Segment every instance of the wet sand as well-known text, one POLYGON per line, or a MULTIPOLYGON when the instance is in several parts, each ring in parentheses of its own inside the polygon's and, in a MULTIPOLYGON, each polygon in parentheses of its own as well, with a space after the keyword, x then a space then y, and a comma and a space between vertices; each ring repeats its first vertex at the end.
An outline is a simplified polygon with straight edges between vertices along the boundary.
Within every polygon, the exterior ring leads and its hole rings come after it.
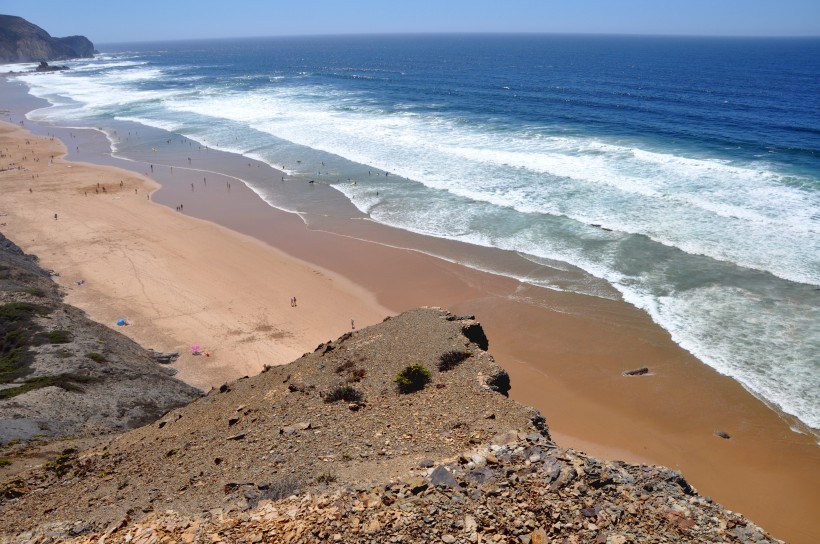
MULTIPOLYGON (((25 179, 2 173, 2 231, 26 250, 39 255, 44 265, 61 271, 60 281, 69 291, 69 302, 84 308, 93 318, 112 324, 126 299, 116 288, 119 275, 133 275, 127 258, 105 263, 111 275, 96 291, 73 285, 70 267, 89 262, 95 270, 111 253, 129 257, 142 251, 151 264, 143 270, 163 266, 163 274, 138 275, 146 294, 159 283, 188 297, 173 308, 177 315, 204 313, 218 284, 228 305, 222 322, 195 321, 200 333, 210 326, 219 369, 212 377, 199 373, 201 356, 179 363, 182 379, 204 381, 252 374, 264 364, 287 362, 285 352, 267 357, 268 344, 285 343, 283 338, 257 338, 259 353, 237 351, 227 331, 240 330, 247 336, 286 329, 291 317, 287 292, 297 290, 291 282, 279 292, 268 293, 277 273, 250 283, 244 275, 294 261, 303 267, 292 281, 305 281, 312 269, 320 281, 297 288, 315 304, 324 304, 337 295, 342 301, 327 323, 301 322, 299 332, 288 338, 290 351, 302 352, 345 331, 357 303, 356 326, 364 326, 390 313, 424 305, 443 306, 456 313, 474 313, 485 327, 494 357, 511 373, 513 398, 540 409, 559 443, 605 457, 661 464, 681 470, 698 491, 747 516, 777 536, 793 542, 812 542, 820 503, 820 450, 811 437, 790 431, 789 424, 735 382, 718 374, 675 345, 645 314, 623 302, 541 289, 401 248, 437 242, 415 240, 416 236, 347 217, 306 220, 270 207, 238 180, 200 171, 186 168, 187 157, 160 154, 147 163, 119 163, 150 175, 163 184, 151 200, 168 204, 170 209, 141 199, 86 197, 79 189, 90 186, 86 178, 151 183, 130 173, 95 167, 80 180, 44 167, 44 163, 24 165, 50 184, 46 190, 27 194, 25 179), (110 207, 105 224, 95 223, 96 232, 120 231, 125 239, 112 244, 107 234, 87 240, 63 223, 87 221, 110 207), (240 241, 250 244, 246 266, 233 268, 225 254, 240 241), (625 377, 622 371, 642 366, 651 367, 648 376, 625 377), (216 232, 234 241, 215 247, 210 243, 216 232), (212 229, 197 243, 189 232, 207 227, 212 229), (193 284, 185 271, 194 268, 204 279, 193 284), (312 294, 328 282, 345 288, 312 294), (190 215, 218 223, 243 235, 194 219, 190 215), (241 311, 244 316, 235 327, 227 322, 241 311), (96 254, 81 253, 85 246, 100 246, 96 254), (730 433, 730 441, 715 436, 715 431, 730 433), (183 201, 185 214, 173 211, 183 201), (255 322, 266 329, 254 332, 255 322), (62 242, 51 241, 59 232, 62 242), (156 223, 164 215, 170 222, 156 223), (381 243, 360 240, 369 237, 381 243)), ((192 329, 176 326, 181 319, 151 319, 166 338, 159 345, 135 323, 122 331, 149 347, 186 346, 192 329)), ((81 159, 114 162, 105 152, 107 142, 101 135, 83 131, 81 159)), ((345 200, 330 189, 311 186, 303 180, 291 190, 312 191, 311 198, 345 200)), ((138 292, 127 299, 135 307, 152 297, 138 292)), ((214 153, 216 166, 228 158, 214 153)))

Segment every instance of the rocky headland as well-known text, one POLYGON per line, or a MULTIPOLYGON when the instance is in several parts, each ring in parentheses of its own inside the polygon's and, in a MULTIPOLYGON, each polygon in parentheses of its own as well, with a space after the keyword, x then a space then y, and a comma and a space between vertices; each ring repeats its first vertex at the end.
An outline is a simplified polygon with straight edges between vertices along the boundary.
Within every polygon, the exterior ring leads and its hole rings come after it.
POLYGON ((93 44, 86 36, 72 36, 60 38, 52 37, 48 32, 20 17, 9 15, 0 15, 0 64, 9 63, 22 63, 72 59, 77 58, 92 58, 95 52, 93 44))
POLYGON ((777 542, 757 526, 696 492, 680 473, 661 467, 599 460, 553 443, 542 415, 507 398, 511 380, 486 351, 489 342, 473 316, 455 316, 434 307, 402 313, 370 328, 352 331, 289 364, 267 368, 261 374, 224 384, 184 407, 173 410, 152 424, 110 438, 84 452, 67 446, 53 461, 16 476, 0 486, 0 542, 209 542, 472 542, 536 543, 557 542, 777 542))

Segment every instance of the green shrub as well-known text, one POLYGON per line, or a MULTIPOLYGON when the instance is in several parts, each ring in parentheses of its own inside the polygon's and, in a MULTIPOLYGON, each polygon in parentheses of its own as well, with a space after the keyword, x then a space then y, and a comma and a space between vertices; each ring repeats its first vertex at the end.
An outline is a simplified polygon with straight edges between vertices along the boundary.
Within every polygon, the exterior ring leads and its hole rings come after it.
POLYGON ((98 363, 102 363, 106 362, 106 358, 101 354, 97 352, 89 352, 84 355, 88 358, 98 363))
POLYGON ((56 385, 56 378, 52 376, 45 376, 31 379, 16 387, 4 389, 0 390, 0 399, 7 399, 30 391, 49 386, 56 385))
POLYGON ((69 331, 61 330, 53 330, 48 333, 48 339, 51 344, 61 344, 70 343, 73 339, 71 334, 69 331))
POLYGON ((336 476, 328 472, 324 472, 316 477, 317 483, 324 484, 329 484, 334 482, 338 479, 336 476))
POLYGON ((25 480, 19 479, 15 479, 3 483, 0 487, 0 498, 11 499, 17 498, 23 496, 27 491, 27 484, 25 480))
POLYGON ((394 378, 394 382, 397 384, 398 388, 401 393, 409 393, 421 390, 431 379, 431 373, 427 368, 417 363, 409 365, 394 378))
POLYGON ((73 448, 70 448, 63 450, 62 454, 57 457, 54 461, 46 464, 46 469, 55 472, 58 478, 61 478, 71 470, 77 449, 73 448))
POLYGON ((0 467, 8 466, 12 464, 13 461, 9 459, 5 458, 0 458, 0 467))
POLYGON ((0 322, 4 323, 30 320, 35 315, 44 315, 48 314, 50 310, 41 306, 24 302, 12 302, 6 304, 0 305, 0 322))
POLYGON ((444 353, 439 357, 438 368, 442 372, 451 370, 460 364, 466 359, 470 357, 472 353, 465 351, 452 350, 444 353))
POLYGON ((95 383, 99 379, 81 375, 69 373, 52 376, 43 376, 30 379, 16 387, 9 388, 0 390, 0 400, 10 398, 34 390, 50 386, 55 386, 69 392, 80 393, 84 392, 83 388, 78 384, 84 384, 95 383))
POLYGON ((363 400, 364 396, 362 392, 349 385, 343 385, 336 387, 326 394, 324 398, 324 402, 329 403, 336 402, 342 400, 349 402, 360 402, 363 400))
POLYGON ((29 348, 37 331, 37 327, 33 322, 34 315, 48 315, 49 309, 38 305, 22 302, 13 302, 0 305, 0 383, 8 383, 29 373, 28 366, 34 360, 29 348))
POLYGON ((16 347, 0 355, 0 383, 9 383, 15 380, 15 379, 28 373, 25 367, 33 361, 33 354, 25 347, 16 347))

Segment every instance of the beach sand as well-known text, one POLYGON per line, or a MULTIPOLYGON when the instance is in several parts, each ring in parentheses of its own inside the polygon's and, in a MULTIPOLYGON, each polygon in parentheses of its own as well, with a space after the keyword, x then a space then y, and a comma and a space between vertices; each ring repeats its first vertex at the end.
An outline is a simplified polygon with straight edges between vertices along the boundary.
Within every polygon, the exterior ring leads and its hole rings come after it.
MULTIPOLYGON (((813 542, 820 503, 820 450, 812 437, 791 431, 788 422, 728 378, 723 377, 682 350, 646 314, 623 302, 541 289, 405 249, 409 234, 364 222, 326 222, 343 236, 271 207, 238 180, 207 173, 207 189, 201 171, 138 163, 121 163, 162 182, 162 188, 147 198, 157 183, 132 171, 61 161, 62 142, 29 136, 16 125, 4 123, 0 132, 0 150, 9 149, 0 166, 15 162, 26 169, 0 172, 0 230, 27 251, 38 255, 43 265, 61 274, 56 278, 68 293, 67 302, 82 308, 94 319, 112 326, 120 316, 131 323, 120 330, 146 347, 184 353, 177 365, 181 379, 203 388, 259 372, 264 364, 283 364, 350 329, 378 322, 387 315, 422 305, 440 306, 460 314, 476 314, 490 339, 490 351, 512 376, 512 397, 543 412, 558 443, 603 457, 666 465, 681 471, 698 491, 745 515, 780 538, 795 542, 813 542), (643 366, 652 369, 647 376, 625 377, 622 371, 643 366), (358 230, 375 230, 378 243, 359 240, 358 230), (199 344, 210 355, 191 355, 191 344, 199 344), (715 435, 716 430, 731 434, 729 441, 715 435), (106 186, 106 193, 95 192, 97 182, 106 186), (297 308, 290 307, 290 297, 297 296, 297 308), (173 210, 184 201, 184 213, 173 210)), ((90 132, 77 148, 98 149, 93 160, 112 161, 102 150, 106 138, 90 132)))
POLYGON ((148 195, 159 186, 155 182, 129 172, 108 167, 49 160, 63 152, 60 140, 24 139, 19 151, 8 139, 13 136, 8 125, 3 125, 0 149, 9 148, 9 163, 17 163, 25 169, 3 172, 3 232, 27 251, 38 256, 42 264, 60 274, 56 279, 67 292, 66 302, 84 309, 92 319, 113 327, 121 317, 129 324, 118 329, 149 349, 180 352, 178 378, 205 390, 245 375, 257 374, 263 366, 287 363, 325 340, 334 339, 351 328, 351 318, 363 326, 378 323, 391 312, 377 303, 371 294, 338 275, 290 257, 260 241, 150 202, 148 195), (190 346, 200 346, 198 356, 190 346))

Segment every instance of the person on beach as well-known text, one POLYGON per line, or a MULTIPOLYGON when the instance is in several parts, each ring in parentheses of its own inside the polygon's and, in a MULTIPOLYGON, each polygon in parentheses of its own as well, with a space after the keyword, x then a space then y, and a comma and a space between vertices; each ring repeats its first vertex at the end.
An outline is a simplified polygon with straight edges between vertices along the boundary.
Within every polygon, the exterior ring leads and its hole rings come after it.
POLYGON ((58 219, 58 215, 56 212, 54 215, 54 219, 56 220, 58 219))
POLYGON ((353 319, 351 319, 351 329, 355 330, 355 324, 353 319))

